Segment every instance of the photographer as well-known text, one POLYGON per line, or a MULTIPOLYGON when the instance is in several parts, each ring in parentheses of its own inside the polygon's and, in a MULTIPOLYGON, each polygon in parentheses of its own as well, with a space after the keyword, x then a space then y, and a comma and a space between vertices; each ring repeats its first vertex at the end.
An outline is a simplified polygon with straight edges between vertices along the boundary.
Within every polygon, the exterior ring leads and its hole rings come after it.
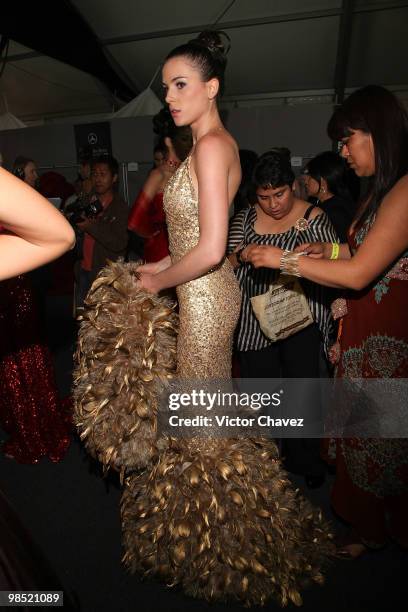
POLYGON ((81 307, 88 291, 98 273, 106 264, 108 260, 116 260, 125 254, 128 239, 127 228, 128 207, 117 192, 118 170, 118 162, 112 157, 105 156, 94 159, 91 164, 92 193, 89 197, 78 200, 70 206, 66 213, 71 222, 83 233, 80 258, 75 267, 76 289, 76 308, 81 307))

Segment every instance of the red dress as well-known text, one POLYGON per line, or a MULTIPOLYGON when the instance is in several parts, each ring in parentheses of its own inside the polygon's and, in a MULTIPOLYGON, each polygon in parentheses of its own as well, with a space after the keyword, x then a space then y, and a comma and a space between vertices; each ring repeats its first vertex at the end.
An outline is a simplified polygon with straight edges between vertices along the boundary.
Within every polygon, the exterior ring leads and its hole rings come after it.
MULTIPOLYGON (((360 438, 346 438, 336 440, 336 478, 332 494, 332 504, 337 513, 354 527, 360 536, 368 545, 377 546, 384 544, 389 533, 408 546, 408 439, 391 438, 366 439, 360 438)), ((362 291, 352 293, 347 299, 347 313, 343 319, 343 328, 340 341, 341 351, 337 377, 350 379, 357 378, 408 378, 408 252, 400 257, 383 275, 362 291)), ((352 251, 358 250, 372 224, 369 220, 360 230, 350 236, 349 240, 352 251)))
POLYGON ((64 415, 64 405, 58 398, 50 352, 42 340, 36 305, 29 280, 25 275, 0 282, 0 426, 9 436, 1 450, 21 463, 36 463, 43 457, 49 457, 54 463, 62 459, 70 443, 70 426, 68 417, 64 415))
POLYGON ((167 228, 165 215, 163 207, 163 192, 158 192, 152 200, 141 190, 136 200, 129 215, 128 224, 128 229, 140 235, 145 238, 144 245, 144 258, 147 263, 159 261, 169 255, 168 238, 167 228))

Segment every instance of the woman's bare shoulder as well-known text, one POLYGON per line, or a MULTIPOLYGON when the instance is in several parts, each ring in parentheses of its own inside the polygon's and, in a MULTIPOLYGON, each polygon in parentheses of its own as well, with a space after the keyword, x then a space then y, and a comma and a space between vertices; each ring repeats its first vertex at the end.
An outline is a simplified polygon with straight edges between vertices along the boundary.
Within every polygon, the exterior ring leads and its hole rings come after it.
POLYGON ((386 214, 390 211, 395 211, 399 209, 407 213, 408 215, 408 173, 398 180, 395 184, 385 196, 382 203, 379 208, 377 217, 382 217, 382 215, 386 214))
POLYGON ((205 155, 209 153, 215 154, 224 157, 230 157, 238 155, 238 146, 236 142, 229 132, 225 130, 218 132, 213 131, 206 134, 198 140, 195 149, 195 155, 198 156, 201 154, 205 155))
MULTIPOLYGON (((306 212, 311 206, 312 205, 308 202, 300 199, 296 199, 296 207, 297 213, 301 216, 303 216, 306 212)), ((313 207, 310 213, 309 218, 311 220, 315 218, 324 212, 322 209, 317 206, 313 206, 313 207)))
POLYGON ((150 172, 147 178, 147 181, 152 185, 158 185, 165 180, 165 174, 161 168, 153 168, 150 172))
POLYGON ((408 232, 408 174, 399 179, 385 196, 377 211, 374 223, 370 231, 374 235, 386 236, 386 240, 390 240, 389 236, 392 236, 391 242, 395 243, 401 238, 404 244, 403 249, 407 248, 408 232))
POLYGON ((405 174, 398 180, 387 195, 386 197, 390 196, 396 193, 399 194, 408 194, 408 174, 405 174))

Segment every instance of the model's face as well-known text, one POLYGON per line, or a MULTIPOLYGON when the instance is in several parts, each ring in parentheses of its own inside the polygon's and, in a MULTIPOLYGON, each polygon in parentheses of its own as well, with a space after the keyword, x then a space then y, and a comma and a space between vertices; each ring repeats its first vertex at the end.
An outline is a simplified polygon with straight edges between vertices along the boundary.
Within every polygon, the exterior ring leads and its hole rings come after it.
POLYGON ((24 168, 24 182, 25 182, 29 185, 34 188, 38 179, 38 174, 36 166, 34 162, 28 162, 26 166, 24 168))
POLYGON ((342 157, 344 157, 349 165, 359 177, 367 177, 372 176, 375 172, 375 158, 374 147, 371 135, 358 129, 356 130, 349 130, 351 131, 350 135, 344 137, 341 141, 341 148, 340 153, 342 157))
POLYGON ((291 186, 287 185, 275 188, 272 187, 265 189, 259 186, 256 190, 257 200, 260 207, 264 213, 276 220, 280 220, 290 213, 293 207, 294 201, 294 195, 291 186))
POLYGON ((111 171, 108 165, 103 163, 93 165, 91 174, 93 189, 97 195, 102 196, 113 190, 114 183, 117 181, 117 175, 112 175, 111 171))
POLYGON ((201 74, 199 70, 183 57, 176 57, 167 61, 163 68, 163 84, 166 95, 165 100, 168 105, 174 121, 177 126, 192 125, 209 110, 218 92, 218 83, 217 79, 213 79, 207 82, 202 81, 201 74))

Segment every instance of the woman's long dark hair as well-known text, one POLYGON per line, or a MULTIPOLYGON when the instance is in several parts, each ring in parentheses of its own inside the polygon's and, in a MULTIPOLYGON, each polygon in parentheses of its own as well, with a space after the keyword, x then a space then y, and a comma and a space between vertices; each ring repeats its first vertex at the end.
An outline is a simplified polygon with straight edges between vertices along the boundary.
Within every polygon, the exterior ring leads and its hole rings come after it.
POLYGON ((373 141, 375 158, 375 173, 371 180, 368 199, 364 205, 363 209, 357 212, 358 223, 360 227, 369 216, 377 211, 384 197, 401 177, 408 172, 408 119, 407 114, 395 96, 385 88, 375 85, 369 85, 352 93, 334 113, 328 124, 328 135, 334 140, 339 140, 350 135, 352 130, 358 129, 371 135, 373 141))

